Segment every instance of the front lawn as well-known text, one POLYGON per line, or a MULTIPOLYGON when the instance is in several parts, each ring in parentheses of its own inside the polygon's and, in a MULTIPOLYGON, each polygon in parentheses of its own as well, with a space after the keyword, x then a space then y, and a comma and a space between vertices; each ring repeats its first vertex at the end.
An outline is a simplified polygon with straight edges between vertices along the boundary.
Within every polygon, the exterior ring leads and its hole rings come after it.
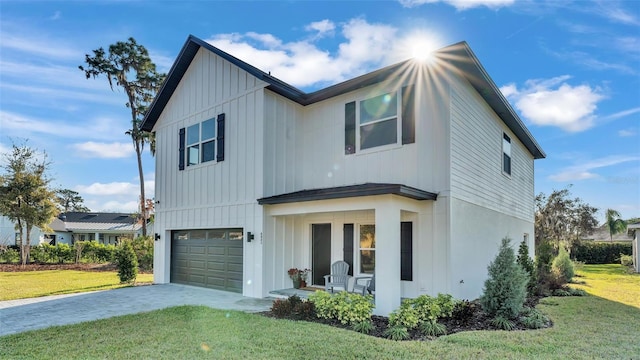
MULTIPOLYGON (((128 286, 127 284, 120 284, 117 272, 109 271, 88 271, 66 270, 47 270, 43 271, 5 272, 0 272, 0 301, 73 293, 101 290, 113 289, 128 286)), ((151 283, 153 280, 153 274, 138 274, 137 283, 151 283)))
MULTIPOLYGON (((205 307, 185 306, 85 323, 34 331, 0 338, 0 354, 8 358, 70 358, 232 358, 287 359, 398 358, 433 359, 490 358, 591 359, 595 358, 618 359, 634 359, 640 357, 640 344, 638 338, 640 319, 640 308, 622 303, 614 292, 609 298, 595 296, 575 297, 554 297, 543 299, 537 307, 553 320, 554 326, 548 329, 523 331, 479 331, 458 333, 428 341, 412 341, 398 342, 369 336, 321 324, 274 319, 255 314, 216 310, 205 307)), ((586 291, 598 290, 602 286, 586 271, 580 279, 586 281, 586 291)), ((640 298, 640 287, 636 286, 628 296, 640 298)), ((619 275, 634 282, 638 275, 619 275)), ((616 271, 614 267, 604 272, 616 271)))
MULTIPOLYGON (((584 289, 590 294, 640 308, 640 274, 635 274, 629 273, 629 268, 623 266, 619 264, 607 264, 603 265, 583 265, 576 273, 578 276, 574 278, 575 282, 579 283, 585 280, 586 284, 572 284, 573 287, 584 289)), ((640 326, 637 330, 640 331, 640 326)))

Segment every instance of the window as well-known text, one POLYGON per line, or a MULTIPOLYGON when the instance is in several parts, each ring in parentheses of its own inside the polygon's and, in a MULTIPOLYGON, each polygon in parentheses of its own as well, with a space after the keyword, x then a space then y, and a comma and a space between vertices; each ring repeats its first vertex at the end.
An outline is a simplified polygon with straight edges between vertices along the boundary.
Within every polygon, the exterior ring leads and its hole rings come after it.
POLYGON ((203 122, 188 127, 186 132, 187 146, 187 166, 197 165, 197 164, 215 160, 215 133, 216 125, 214 119, 210 119, 203 122))
POLYGON ((373 274, 375 269, 375 225, 360 225, 359 257, 360 274, 373 274))
POLYGON ((362 150, 374 147, 397 143, 398 137, 398 97, 396 93, 388 93, 361 101, 359 105, 359 140, 360 149, 362 150))
POLYGON ((503 172, 508 175, 511 175, 511 142, 510 137, 506 134, 503 133, 502 150, 503 154, 502 167, 503 172))
POLYGON ((190 166, 215 160, 219 162, 224 160, 224 128, 225 114, 223 113, 214 118, 192 125, 187 128, 181 128, 179 131, 179 163, 178 167, 180 171, 185 169, 185 157, 186 159, 186 166, 190 166))
POLYGON ((352 154, 357 151, 382 146, 402 143, 407 144, 415 142, 415 132, 414 85, 405 87, 401 90, 383 94, 356 102, 345 103, 345 154, 352 154))

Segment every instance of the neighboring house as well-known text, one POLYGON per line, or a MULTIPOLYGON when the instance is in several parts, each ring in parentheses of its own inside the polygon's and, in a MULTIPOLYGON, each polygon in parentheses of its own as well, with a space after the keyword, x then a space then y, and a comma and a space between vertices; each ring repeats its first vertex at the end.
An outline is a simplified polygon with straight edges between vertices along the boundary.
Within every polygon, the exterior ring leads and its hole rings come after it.
POLYGON ((191 35, 187 40, 141 127, 156 134, 156 197, 154 283, 176 282, 239 292, 249 297, 267 297, 270 291, 292 287, 287 270, 293 267, 312 269, 311 284, 321 286, 332 262, 343 259, 350 263, 353 276, 376 273, 376 314, 387 314, 399 306, 402 298, 427 294, 448 293, 458 298, 472 299, 480 296, 488 265, 496 255, 502 238, 511 237, 515 248, 524 239, 533 255, 534 207, 534 161, 546 155, 492 81, 467 44, 463 42, 438 50, 433 61, 425 64, 411 59, 312 93, 303 92, 191 35))
POLYGON ((633 250, 632 254, 633 258, 634 268, 637 273, 640 273, 640 249, 639 245, 640 245, 638 238, 640 237, 640 222, 635 222, 627 225, 627 231, 629 235, 633 238, 633 250))
POLYGON ((609 230, 606 223, 594 229, 592 233, 587 235, 582 238, 583 240, 587 240, 607 242, 613 241, 614 242, 629 242, 633 240, 633 236, 629 233, 625 231, 615 234, 611 237, 609 230))
MULTIPOLYGON (((66 243, 71 245, 78 241, 90 241, 95 240, 104 244, 117 244, 120 238, 132 238, 140 235, 141 226, 131 214, 123 213, 75 212, 62 213, 49 224, 50 232, 43 232, 40 228, 34 227, 31 236, 31 245, 37 245, 44 242, 54 245, 58 243, 66 243)), ((0 245, 19 245, 18 236, 13 223, 5 217, 0 217, 0 245)))

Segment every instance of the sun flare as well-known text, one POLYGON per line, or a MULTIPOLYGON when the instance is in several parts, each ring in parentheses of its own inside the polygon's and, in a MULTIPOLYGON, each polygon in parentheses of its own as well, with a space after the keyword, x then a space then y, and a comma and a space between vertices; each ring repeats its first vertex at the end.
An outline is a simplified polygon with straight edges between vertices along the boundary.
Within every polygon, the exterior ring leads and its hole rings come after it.
POLYGON ((434 52, 439 49, 442 45, 441 41, 438 36, 432 33, 421 31, 413 34, 406 38, 403 46, 406 50, 407 55, 416 60, 422 62, 431 62, 434 56, 434 52))

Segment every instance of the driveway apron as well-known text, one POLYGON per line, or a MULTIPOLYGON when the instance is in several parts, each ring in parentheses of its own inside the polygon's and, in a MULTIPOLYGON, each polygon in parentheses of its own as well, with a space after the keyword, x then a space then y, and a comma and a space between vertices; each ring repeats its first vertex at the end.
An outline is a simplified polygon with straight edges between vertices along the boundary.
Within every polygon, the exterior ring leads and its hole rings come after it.
POLYGON ((239 294, 216 290, 176 284, 162 284, 140 286, 84 293, 5 301, 0 301, 0 336, 12 334, 54 326, 71 324, 123 315, 145 312, 181 305, 203 305, 222 310, 235 310, 249 312, 267 311, 272 306, 272 300, 245 297, 239 294))

